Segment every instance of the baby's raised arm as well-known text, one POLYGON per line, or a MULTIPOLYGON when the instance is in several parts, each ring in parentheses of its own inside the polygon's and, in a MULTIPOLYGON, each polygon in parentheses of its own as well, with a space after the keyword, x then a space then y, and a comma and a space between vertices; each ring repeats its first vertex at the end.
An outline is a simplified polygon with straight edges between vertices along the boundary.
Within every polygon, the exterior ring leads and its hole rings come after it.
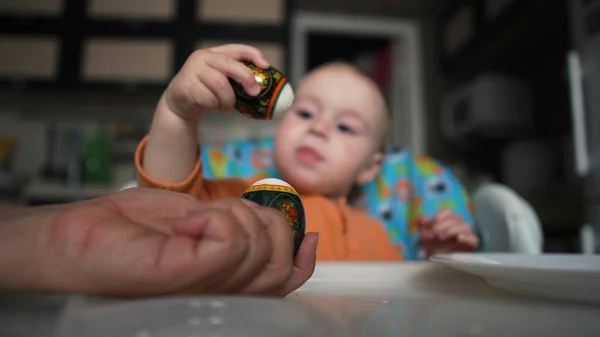
POLYGON ((208 110, 219 110, 224 112, 233 109, 235 101, 235 95, 228 78, 240 83, 246 92, 252 95, 258 94, 260 89, 251 70, 239 61, 247 60, 262 68, 269 68, 269 63, 258 49, 245 45, 233 44, 195 51, 189 58, 164 92, 157 106, 144 152, 142 164, 145 172, 154 179, 165 182, 180 182, 190 175, 198 159, 198 122, 203 113, 208 110))

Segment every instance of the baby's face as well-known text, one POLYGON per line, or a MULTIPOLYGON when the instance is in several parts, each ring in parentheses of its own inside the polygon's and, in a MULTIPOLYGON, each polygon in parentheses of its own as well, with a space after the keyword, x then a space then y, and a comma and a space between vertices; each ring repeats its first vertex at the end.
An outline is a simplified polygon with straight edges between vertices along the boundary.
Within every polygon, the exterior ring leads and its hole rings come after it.
POLYGON ((386 122, 385 104, 374 85, 366 79, 347 67, 336 65, 317 70, 304 79, 297 89, 294 104, 283 119, 277 133, 274 152, 276 165, 283 178, 303 193, 315 193, 330 197, 337 197, 346 195, 354 183, 364 183, 372 179, 378 170, 381 157, 379 149, 386 122))

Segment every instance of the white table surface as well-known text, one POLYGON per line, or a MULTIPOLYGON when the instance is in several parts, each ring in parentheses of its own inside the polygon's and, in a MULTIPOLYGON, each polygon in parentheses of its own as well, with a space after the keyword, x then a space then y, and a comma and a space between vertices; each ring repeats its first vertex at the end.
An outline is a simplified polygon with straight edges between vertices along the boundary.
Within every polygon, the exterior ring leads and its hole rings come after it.
MULTIPOLYGON (((399 264, 341 264, 319 263, 313 278, 297 291, 289 295, 286 300, 302 303, 347 327, 353 336, 377 337, 382 336, 450 336, 454 337, 479 336, 573 337, 586 336, 600 336, 600 306, 548 300, 510 294, 490 287, 480 278, 430 262, 407 262, 399 264)), ((113 303, 104 299, 76 296, 69 297, 67 303, 59 296, 39 297, 20 294, 7 294, 0 296, 0 337, 25 336, 50 336, 49 331, 57 321, 60 311, 65 316, 113 303)))
POLYGON ((531 337, 600 336, 600 306, 543 299, 512 294, 492 288, 482 278, 430 262, 410 263, 394 266, 364 265, 353 270, 340 265, 331 265, 317 272, 313 280, 293 294, 291 298, 314 306, 345 324, 357 336, 377 337, 382 336, 450 336, 454 337, 479 336, 518 336, 531 337), (330 279, 340 281, 332 292, 330 279))

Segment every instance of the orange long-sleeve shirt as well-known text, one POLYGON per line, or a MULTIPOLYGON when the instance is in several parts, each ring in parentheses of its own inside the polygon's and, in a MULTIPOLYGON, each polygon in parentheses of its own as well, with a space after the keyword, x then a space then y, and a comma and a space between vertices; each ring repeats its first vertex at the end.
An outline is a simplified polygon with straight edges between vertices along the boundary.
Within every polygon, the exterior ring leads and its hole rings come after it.
MULTIPOLYGON (((386 261, 403 260, 403 256, 397 247, 393 246, 381 224, 363 212, 355 210, 347 206, 343 199, 336 203, 322 196, 301 196, 305 212, 307 232, 319 232, 319 245, 317 251, 317 260, 340 261, 386 261)), ((189 194, 204 202, 232 197, 240 197, 249 186, 256 181, 233 178, 214 180, 203 179, 200 159, 198 160, 190 175, 183 181, 175 183, 158 181, 149 176, 142 167, 143 158, 147 137, 145 137, 139 145, 136 152, 135 161, 138 172, 138 183, 140 187, 164 189, 189 194)))

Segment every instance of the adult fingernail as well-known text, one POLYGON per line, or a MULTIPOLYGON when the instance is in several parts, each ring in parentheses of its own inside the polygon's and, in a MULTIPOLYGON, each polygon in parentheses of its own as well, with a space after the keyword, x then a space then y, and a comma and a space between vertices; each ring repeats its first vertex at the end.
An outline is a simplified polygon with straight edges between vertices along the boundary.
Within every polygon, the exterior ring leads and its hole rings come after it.
POLYGON ((307 240, 310 245, 312 246, 311 248, 316 252, 317 246, 318 248, 319 236, 319 232, 308 232, 310 233, 306 233, 305 240, 307 240))
POLYGON ((316 232, 314 235, 315 239, 314 237, 314 244, 313 242, 314 248, 313 248, 314 250, 314 255, 316 256, 317 251, 318 247, 319 237, 319 232, 316 232))

